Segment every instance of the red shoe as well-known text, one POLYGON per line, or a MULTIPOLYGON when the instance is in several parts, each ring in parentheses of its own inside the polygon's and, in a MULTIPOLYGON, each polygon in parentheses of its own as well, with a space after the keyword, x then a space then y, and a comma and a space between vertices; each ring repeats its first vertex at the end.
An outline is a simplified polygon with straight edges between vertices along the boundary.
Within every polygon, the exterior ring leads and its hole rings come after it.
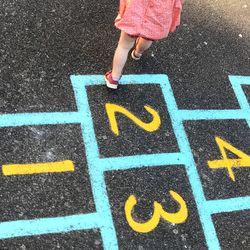
POLYGON ((105 75, 105 79, 106 85, 108 88, 117 89, 119 82, 120 81, 117 81, 113 80, 112 75, 112 71, 108 71, 105 75))

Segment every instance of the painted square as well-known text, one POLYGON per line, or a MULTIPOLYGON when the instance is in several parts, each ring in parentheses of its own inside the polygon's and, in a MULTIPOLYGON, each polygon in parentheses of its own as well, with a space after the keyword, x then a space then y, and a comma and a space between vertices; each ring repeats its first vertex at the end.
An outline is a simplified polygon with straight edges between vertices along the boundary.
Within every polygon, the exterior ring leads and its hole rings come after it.
POLYGON ((213 215, 213 219, 222 250, 236 250, 240 249, 242 250, 246 250, 250 249, 250 232, 249 228, 250 218, 250 210, 243 210, 245 211, 240 211, 227 213, 215 214, 213 215))
POLYGON ((106 173, 105 177, 114 223, 116 229, 119 247, 121 249, 208 249, 204 237, 202 228, 196 206, 186 172, 184 166, 180 165, 174 165, 172 166, 165 166, 159 167, 134 169, 122 171, 114 171, 106 173), (142 233, 134 231, 127 222, 124 211, 125 207, 125 203, 131 194, 135 195, 137 202, 132 211, 133 218, 138 222, 143 223, 147 221, 152 217, 153 211, 153 202, 156 201, 161 204, 164 210, 172 213, 177 212, 180 207, 171 197, 169 193, 170 189, 176 192, 185 200, 188 210, 188 216, 183 224, 175 224, 165 220, 161 219, 159 224, 151 231, 147 233, 142 233))
MULTIPOLYGON (((232 146, 250 156, 250 130, 246 121, 244 120, 211 120, 209 121, 185 121, 185 128, 196 165, 201 180, 205 195, 207 199, 222 199, 246 196, 250 195, 250 185, 249 180, 250 170, 250 166, 240 167, 233 167, 232 170, 235 180, 232 179, 229 174, 228 168, 224 167, 218 168, 210 168, 207 161, 222 160, 222 154, 216 142, 215 138, 218 137, 232 146)), ((225 149, 226 154, 229 159, 238 159, 239 157, 229 150, 225 149)))
POLYGON ((171 120, 168 111, 161 88, 160 84, 135 84, 131 85, 122 85, 119 90, 116 92, 109 91, 105 86, 87 86, 87 92, 89 104, 94 125, 95 134, 99 149, 100 157, 105 157, 122 156, 148 154, 171 152, 178 152, 179 150, 172 126, 171 120), (118 105, 126 109, 138 118, 144 123, 148 123, 153 120, 152 115, 146 110, 144 106, 147 105, 156 111, 160 115, 161 125, 155 131, 149 132, 139 126, 133 121, 121 113, 115 113, 116 120, 118 125, 119 135, 117 135, 111 130, 110 121, 107 114, 107 109, 105 108, 107 103, 118 105))
POLYGON ((72 160, 76 169, 72 172, 42 173, 36 174, 4 176, 2 170, 0 175, 1 197, 0 206, 1 222, 6 221, 24 220, 47 217, 54 217, 83 213, 91 212, 95 210, 87 167, 84 144, 83 146, 80 126, 76 124, 62 125, 30 126, 16 127, 0 128, 0 137, 2 142, 0 146, 0 164, 12 164, 54 162, 68 160, 72 160))

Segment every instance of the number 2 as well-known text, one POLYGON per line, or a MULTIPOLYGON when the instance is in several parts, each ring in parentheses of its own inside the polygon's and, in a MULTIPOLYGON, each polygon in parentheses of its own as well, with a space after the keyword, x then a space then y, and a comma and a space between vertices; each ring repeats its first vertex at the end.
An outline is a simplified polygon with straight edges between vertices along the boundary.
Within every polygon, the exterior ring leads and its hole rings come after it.
POLYGON ((108 103, 106 103, 105 107, 109 119, 111 130, 117 137, 119 135, 119 131, 115 114, 117 113, 121 113, 130 119, 136 124, 148 132, 152 132, 157 131, 161 124, 161 120, 159 114, 155 110, 150 107, 146 105, 144 107, 152 116, 153 118, 151 122, 147 123, 146 123, 142 121, 129 111, 123 107, 119 105, 108 103))

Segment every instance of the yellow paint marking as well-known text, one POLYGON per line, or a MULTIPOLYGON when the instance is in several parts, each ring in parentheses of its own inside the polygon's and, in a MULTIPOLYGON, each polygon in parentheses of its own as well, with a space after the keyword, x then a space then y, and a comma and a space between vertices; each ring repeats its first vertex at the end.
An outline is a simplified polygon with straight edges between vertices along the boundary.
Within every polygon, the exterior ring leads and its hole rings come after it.
POLYGON ((6 176, 13 175, 17 175, 36 174, 40 173, 57 172, 61 172, 74 171, 74 166, 73 162, 69 160, 64 160, 66 161, 56 162, 45 163, 25 164, 17 164, 3 165, 2 168, 3 174, 6 176))
POLYGON ((140 223, 135 221, 132 216, 132 211, 137 202, 137 201, 134 195, 130 195, 128 199, 125 204, 125 215, 129 225, 134 231, 142 233, 148 233, 156 228, 159 223, 161 217, 162 218, 169 222, 177 224, 180 224, 185 222, 188 216, 188 211, 186 203, 182 197, 177 193, 173 191, 169 191, 174 200, 178 203, 179 203, 180 207, 179 211, 176 213, 169 213, 165 211, 164 210, 161 204, 155 201, 154 204, 154 211, 152 216, 151 219, 144 223, 140 223))
POLYGON ((215 137, 216 142, 222 155, 222 159, 218 160, 208 161, 208 164, 209 168, 216 169, 223 168, 227 168, 229 175, 230 178, 234 181, 235 181, 235 176, 233 172, 232 168, 246 167, 250 167, 250 156, 238 149, 233 146, 219 137, 215 137), (231 159, 227 157, 225 149, 229 150, 231 152, 239 157, 239 159, 231 159))
POLYGON ((115 115, 117 113, 121 113, 130 119, 136 124, 148 132, 153 132, 157 130, 160 127, 161 121, 160 117, 157 111, 146 105, 144 107, 152 116, 153 118, 151 122, 147 123, 146 123, 142 121, 129 111, 121 106, 116 104, 106 103, 105 107, 109 120, 112 132, 117 136, 119 135, 119 131, 116 118, 115 115))

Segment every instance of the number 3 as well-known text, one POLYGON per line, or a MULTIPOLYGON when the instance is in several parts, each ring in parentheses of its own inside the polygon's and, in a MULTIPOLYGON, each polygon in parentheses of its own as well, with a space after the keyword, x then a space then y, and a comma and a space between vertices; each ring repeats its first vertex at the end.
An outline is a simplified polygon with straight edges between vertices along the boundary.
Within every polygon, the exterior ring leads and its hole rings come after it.
POLYGON ((156 228, 159 223, 160 219, 161 218, 172 223, 179 224, 184 223, 186 220, 188 216, 188 211, 186 203, 182 197, 177 193, 173 191, 170 191, 170 193, 174 200, 176 200, 178 204, 179 202, 180 207, 179 211, 176 213, 169 213, 165 211, 162 207, 162 205, 155 201, 154 202, 154 211, 151 219, 144 223, 139 223, 134 220, 131 214, 134 206, 136 205, 137 201, 134 195, 130 195, 128 199, 125 204, 125 215, 129 225, 134 231, 142 233, 148 233, 156 228))

